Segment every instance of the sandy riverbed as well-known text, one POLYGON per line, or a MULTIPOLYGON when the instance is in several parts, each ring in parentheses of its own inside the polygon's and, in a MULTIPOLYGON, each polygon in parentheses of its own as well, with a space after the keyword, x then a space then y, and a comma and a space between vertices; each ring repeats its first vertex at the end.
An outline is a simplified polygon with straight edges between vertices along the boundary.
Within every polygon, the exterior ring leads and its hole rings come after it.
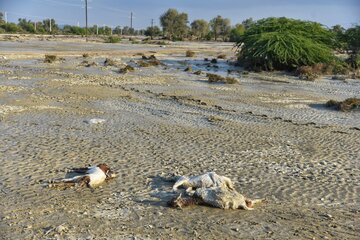
POLYGON ((349 97, 360 97, 360 80, 335 81, 329 76, 315 82, 300 81, 295 77, 275 73, 240 75, 241 70, 222 60, 215 66, 203 61, 205 57, 210 59, 225 53, 229 59, 235 58, 231 43, 175 43, 163 46, 146 44, 84 42, 78 40, 20 38, 0 41, 0 162, 0 218, 0 239, 240 239, 360 239, 360 112, 344 113, 326 109, 323 104, 329 99, 342 100, 349 97), (169 174, 200 174, 211 170, 231 178, 240 192, 248 196, 266 198, 268 203, 257 206, 255 211, 227 211, 201 206, 179 210, 167 208, 166 201, 175 195, 171 191, 171 183, 163 180, 169 174), (43 181, 64 176, 66 167, 77 167, 106 162, 119 173, 119 177, 95 190, 60 190, 44 187, 43 181), (228 69, 240 84, 208 84, 205 74, 197 75, 183 71, 190 64, 194 69, 226 75, 228 69), (140 52, 147 55, 154 54, 166 65, 146 68, 138 68, 134 62, 140 60, 140 52), (109 57, 123 64, 135 65, 135 71, 125 74, 118 74, 118 67, 105 67, 102 62, 109 57), (43 62, 44 54, 56 54, 66 60, 49 64, 43 62), (86 121, 92 118, 106 119, 104 124, 90 125, 86 121), (78 65, 85 60, 96 62, 96 66, 86 67, 78 65), (198 53, 194 58, 185 58, 187 48, 198 53), (81 56, 85 52, 91 55, 86 59, 81 56))

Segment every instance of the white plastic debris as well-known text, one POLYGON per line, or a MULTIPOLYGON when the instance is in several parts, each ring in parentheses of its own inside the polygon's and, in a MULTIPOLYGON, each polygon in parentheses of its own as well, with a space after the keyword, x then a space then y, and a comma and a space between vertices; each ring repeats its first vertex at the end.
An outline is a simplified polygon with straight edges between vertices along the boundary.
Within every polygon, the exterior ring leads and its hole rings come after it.
POLYGON ((95 118, 85 121, 86 122, 89 124, 101 124, 105 122, 107 120, 98 118, 95 118))

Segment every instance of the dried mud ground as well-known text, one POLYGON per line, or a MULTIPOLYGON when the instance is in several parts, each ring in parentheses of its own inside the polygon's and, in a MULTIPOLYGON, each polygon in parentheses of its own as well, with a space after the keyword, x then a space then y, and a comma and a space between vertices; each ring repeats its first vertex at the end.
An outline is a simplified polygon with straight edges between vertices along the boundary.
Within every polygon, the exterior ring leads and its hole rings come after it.
POLYGON ((231 44, 207 43, 173 43, 165 46, 127 43, 111 44, 58 39, 24 39, 0 41, 0 239, 360 239, 360 112, 344 113, 326 109, 323 104, 329 99, 342 100, 349 97, 360 97, 360 81, 352 80, 341 81, 331 80, 329 76, 315 82, 302 81, 279 73, 242 75, 224 59, 213 65, 203 61, 204 57, 212 58, 224 52, 229 60, 234 57, 231 44), (238 191, 250 197, 267 198, 267 203, 258 205, 254 211, 224 210, 201 206, 196 206, 179 210, 168 208, 165 203, 175 194, 171 191, 172 183, 164 180, 170 174, 200 174, 209 171, 215 171, 232 179, 238 191), (83 166, 105 162, 119 173, 119 177, 94 190, 54 189, 46 187, 43 181, 64 176, 66 168, 83 166), (209 84, 205 76, 183 71, 189 65, 207 72, 217 72, 225 76, 228 69, 240 84, 209 84), (166 65, 141 68, 134 63, 141 58, 140 54, 154 54, 166 65), (52 63, 44 63, 44 54, 55 54, 65 59, 52 63), (118 68, 126 64, 134 65, 136 71, 125 74, 118 73, 118 68), (105 67, 102 62, 108 57, 118 61, 119 67, 105 67), (101 118, 107 121, 101 124, 88 124, 88 119, 101 118), (185 58, 185 52, 189 48, 198 54, 193 58, 185 58), (98 64, 89 68, 78 65, 84 60, 98 64), (82 53, 89 53, 91 57, 83 58, 82 53))

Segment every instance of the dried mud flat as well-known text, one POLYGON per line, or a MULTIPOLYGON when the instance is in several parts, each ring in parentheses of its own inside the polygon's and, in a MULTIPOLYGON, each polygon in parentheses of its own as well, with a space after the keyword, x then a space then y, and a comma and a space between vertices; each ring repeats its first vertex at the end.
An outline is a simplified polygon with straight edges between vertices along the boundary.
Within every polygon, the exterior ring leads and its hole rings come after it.
POLYGON ((360 112, 343 113, 325 109, 322 105, 329 99, 342 100, 348 97, 360 97, 360 82, 355 80, 337 81, 327 77, 315 82, 300 81, 294 77, 272 74, 256 74, 242 75, 224 60, 219 60, 217 67, 202 61, 205 57, 210 59, 224 53, 230 58, 234 55, 231 44, 203 43, 178 43, 165 46, 123 43, 107 44, 75 40, 51 39, 47 41, 20 37, 17 41, 9 40, 0 42, 0 184, 0 239, 226 239, 360 239, 360 112), (202 206, 179 210, 168 208, 165 203, 173 196, 170 183, 163 178, 170 174, 200 174, 211 170, 231 178, 239 192, 251 197, 267 198, 267 203, 257 206, 255 211, 228 211, 202 206), (106 162, 119 173, 119 177, 95 190, 59 190, 45 187, 42 181, 63 176, 67 167, 77 167, 106 162), (183 71, 190 64, 193 69, 226 74, 228 68, 239 84, 208 84, 205 74, 197 75, 183 71), (154 54, 165 65, 145 68, 139 67, 134 63, 142 58, 139 53, 154 54), (104 67, 105 58, 116 59, 120 65, 131 64, 136 70, 125 74, 118 73, 119 67, 104 67), (44 54, 55 54, 65 59, 51 64, 43 62, 44 54), (104 123, 91 125, 86 121, 93 118, 106 119, 104 123), (198 53, 194 58, 185 58, 187 48, 198 53), (80 66, 84 59, 97 64, 89 67, 80 66), (86 59, 81 56, 85 52, 91 55, 86 59))

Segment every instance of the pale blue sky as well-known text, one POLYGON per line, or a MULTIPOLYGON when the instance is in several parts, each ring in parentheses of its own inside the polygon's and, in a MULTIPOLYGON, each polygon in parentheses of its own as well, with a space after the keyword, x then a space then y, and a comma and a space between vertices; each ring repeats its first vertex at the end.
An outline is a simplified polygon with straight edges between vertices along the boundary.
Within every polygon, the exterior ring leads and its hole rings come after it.
MULTIPOLYGON (((233 25, 241 22, 245 19, 251 17, 255 19, 259 19, 272 16, 279 17, 283 16, 291 18, 316 21, 330 27, 336 24, 339 24, 347 28, 355 24, 360 24, 360 0, 132 0, 128 1, 122 0, 89 0, 89 25, 95 24, 113 26, 121 26, 130 25, 130 11, 134 13, 133 25, 136 29, 145 28, 150 25, 151 19, 154 19, 155 24, 159 25, 159 16, 169 8, 175 8, 182 12, 188 13, 190 22, 195 19, 202 19, 209 20, 217 15, 230 18, 233 25)), ((58 24, 84 25, 84 0, 0 0, 0 11, 7 11, 8 21, 17 22, 18 17, 36 20, 40 20, 49 17, 54 18, 58 24)))

